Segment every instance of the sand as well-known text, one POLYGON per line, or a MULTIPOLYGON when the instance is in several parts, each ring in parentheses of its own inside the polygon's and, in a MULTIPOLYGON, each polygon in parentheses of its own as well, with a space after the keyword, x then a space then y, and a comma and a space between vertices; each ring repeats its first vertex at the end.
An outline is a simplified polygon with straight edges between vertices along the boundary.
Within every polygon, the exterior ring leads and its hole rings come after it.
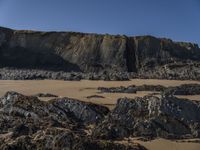
MULTIPOLYGON (((96 89, 99 87, 113 87, 135 85, 151 84, 152 85, 174 86, 175 86, 188 83, 200 83, 200 82, 196 81, 186 81, 172 80, 168 80, 138 79, 134 79, 130 81, 90 81, 86 80, 78 81, 69 81, 47 80, 28 80, 24 81, 4 80, 0 80, 0 96, 4 95, 7 91, 11 91, 10 90, 19 92, 26 95, 30 95, 39 93, 43 92, 44 93, 49 93, 57 95, 61 97, 68 97, 78 99, 84 101, 91 102, 107 106, 112 109, 116 103, 118 98, 124 97, 133 98, 139 96, 143 96, 148 94, 152 92, 137 92, 137 94, 117 93, 97 93, 100 92, 96 89), (85 97, 90 96, 93 95, 99 95, 105 97, 103 98, 93 98, 89 99, 85 97)), ((200 96, 184 96, 184 98, 194 99, 195 100, 199 100, 200 96)), ((48 100, 48 98, 45 98, 41 100, 48 100)))
POLYGON ((173 141, 164 139, 156 139, 156 140, 145 142, 139 141, 135 141, 135 142, 140 144, 147 148, 149 150, 200 150, 200 143, 184 142, 173 141))

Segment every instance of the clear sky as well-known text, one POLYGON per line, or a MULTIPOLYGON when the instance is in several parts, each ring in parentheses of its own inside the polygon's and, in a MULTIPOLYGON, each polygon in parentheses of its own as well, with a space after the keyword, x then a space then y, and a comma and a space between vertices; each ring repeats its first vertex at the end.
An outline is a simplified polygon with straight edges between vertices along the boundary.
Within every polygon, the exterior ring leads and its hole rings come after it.
POLYGON ((16 29, 24 29, 43 30, 47 31, 51 30, 62 31, 73 31, 95 33, 124 34, 129 36, 134 35, 151 35, 159 37, 166 37, 178 41, 186 41, 195 42, 200 45, 200 0, 0 0, 0 26, 8 27, 16 29))

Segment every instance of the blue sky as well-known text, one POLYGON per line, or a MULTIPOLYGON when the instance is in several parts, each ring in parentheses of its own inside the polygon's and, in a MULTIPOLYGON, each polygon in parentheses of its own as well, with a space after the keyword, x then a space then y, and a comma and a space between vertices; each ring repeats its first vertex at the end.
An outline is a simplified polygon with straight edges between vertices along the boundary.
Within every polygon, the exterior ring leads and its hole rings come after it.
POLYGON ((22 29, 43 30, 48 31, 52 30, 61 31, 73 31, 95 33, 124 34, 129 36, 140 35, 151 35, 159 37, 165 37, 170 38, 176 41, 188 41, 198 43, 200 46, 200 0, 0 0, 0 26, 8 27, 16 29, 22 29))

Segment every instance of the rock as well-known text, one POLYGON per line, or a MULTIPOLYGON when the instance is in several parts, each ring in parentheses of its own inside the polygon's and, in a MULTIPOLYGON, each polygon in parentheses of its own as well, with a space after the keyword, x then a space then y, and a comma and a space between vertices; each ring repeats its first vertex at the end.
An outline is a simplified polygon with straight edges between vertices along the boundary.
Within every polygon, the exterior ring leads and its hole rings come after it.
POLYGON ((159 85, 144 85, 146 84, 140 86, 136 86, 136 90, 139 91, 147 91, 160 92, 165 91, 163 90, 168 89, 166 87, 159 85))
POLYGON ((74 99, 66 98, 61 98, 59 99, 55 99, 50 101, 53 105, 54 106, 62 110, 63 110, 67 111, 79 121, 86 123, 96 123, 100 121, 103 117, 109 113, 109 109, 106 107, 98 105, 91 103, 82 102, 74 99))
POLYGON ((103 118, 109 111, 110 110, 106 107, 90 103, 82 102, 78 100, 74 99, 66 98, 58 98, 47 102, 41 101, 38 98, 30 96, 25 96, 21 94, 14 92, 9 92, 5 94, 5 96, 1 99, 0 104, 2 113, 14 114, 13 115, 25 117, 24 119, 28 118, 34 120, 47 119, 46 121, 49 122, 54 121, 58 123, 62 123, 66 124, 68 121, 69 125, 71 123, 77 122, 78 119, 81 123, 93 123, 98 122, 98 120, 103 118))
POLYGON ((165 94, 163 95, 199 95, 200 93, 200 85, 198 84, 183 84, 183 85, 172 87, 166 87, 159 85, 143 85, 137 86, 133 85, 126 87, 122 86, 118 87, 104 88, 106 87, 98 87, 97 89, 102 93, 136 93, 138 91, 143 91, 160 92, 165 94))
POLYGON ((124 87, 125 86, 115 87, 107 88, 103 87, 99 87, 98 90, 100 90, 101 93, 136 93, 138 91, 149 91, 160 92, 166 90, 167 88, 163 86, 159 85, 143 85, 139 86, 131 85, 132 86, 124 87))
POLYGON ((200 138, 200 102, 177 98, 172 95, 168 95, 163 92, 161 97, 151 96, 151 95, 140 98, 131 99, 125 98, 120 98, 117 103, 116 108, 110 112, 106 107, 69 98, 56 98, 47 102, 41 101, 36 96, 26 96, 16 92, 7 92, 0 100, 0 149, 78 149, 120 149, 125 150, 130 149, 145 150, 145 148, 137 144, 121 144, 115 140, 126 138, 124 137, 141 137, 145 139, 160 138, 177 139, 200 138))
POLYGON ((96 124, 106 116, 109 111, 106 107, 101 106, 89 103, 82 102, 74 99, 66 98, 59 98, 52 100, 48 102, 40 101, 37 97, 33 96, 25 96, 19 93, 15 92, 7 92, 0 100, 0 149, 4 150, 17 149, 24 149, 28 150, 37 149, 44 149, 57 150, 61 149, 88 150, 97 149, 102 150, 106 149, 127 150, 147 150, 139 144, 120 144, 113 141, 106 141, 92 138, 87 132, 87 125, 92 124, 96 124))
POLYGON ((3 80, 40 80, 47 79, 60 80, 79 81, 82 79, 95 80, 105 80, 116 81, 114 80, 121 81, 125 81, 129 80, 128 74, 126 73, 122 74, 118 72, 119 73, 115 73, 115 75, 111 74, 95 73, 90 73, 72 72, 54 71, 47 71, 35 69, 22 69, 4 68, 0 68, 0 79, 3 80))
POLYGON ((32 96, 41 97, 58 97, 58 96, 53 94, 47 93, 39 93, 32 96))
POLYGON ((117 142, 114 143, 109 141, 103 140, 99 140, 101 141, 87 141, 80 146, 79 145, 75 148, 81 149, 82 150, 82 149, 87 150, 112 150, 110 149, 115 150, 146 150, 146 148, 138 144, 134 144, 130 145, 126 144, 115 143, 117 142))
POLYGON ((100 150, 108 150, 112 149, 121 150, 145 150, 147 149, 138 144, 134 144, 130 145, 120 144, 109 141, 97 140, 93 140, 89 138, 85 137, 81 137, 81 136, 65 129, 55 128, 48 128, 43 131, 39 131, 33 135, 31 136, 21 136, 15 139, 8 139, 10 140, 5 143, 1 143, 0 147, 2 150, 11 149, 25 149, 29 150, 34 149, 42 149, 57 150, 61 149, 80 150, 91 150, 95 149, 100 150))
POLYGON ((99 87, 98 90, 100 90, 101 93, 136 93, 137 91, 135 86, 134 85, 132 86, 126 87, 122 86, 118 87, 104 88, 106 87, 99 87))
POLYGON ((93 95, 85 97, 89 99, 94 98, 106 98, 104 96, 96 95, 93 95))
POLYGON ((28 74, 23 71, 20 73, 17 71, 12 72, 8 71, 6 76, 2 70, 0 73, 5 79, 52 79, 75 80, 87 79, 96 80, 128 80, 131 78, 148 78, 171 79, 187 79, 200 80, 200 74, 199 68, 200 64, 200 50, 197 44, 181 42, 174 42, 169 39, 158 38, 150 36, 141 36, 131 37, 116 35, 107 35, 89 34, 70 32, 49 32, 21 31, 4 28, 0 28, 0 68, 5 68, 5 67, 17 69, 27 70, 28 74), (48 75, 40 71, 48 71, 48 75), (30 72, 33 68, 34 72, 30 72))
POLYGON ((97 138, 106 139, 120 139, 131 136, 134 137, 144 137, 153 138, 157 137, 164 138, 176 139, 187 138, 200 138, 200 102, 183 99, 179 99, 173 96, 169 97, 167 96, 160 98, 153 96, 145 96, 147 97, 133 99, 123 98, 119 99, 116 108, 97 126, 95 128, 93 132, 93 136, 97 138))
POLYGON ((56 107, 52 104, 48 102, 40 101, 37 97, 27 96, 14 92, 9 92, 5 94, 5 96, 0 99, 0 111, 1 109, 0 118, 0 123, 1 127, 0 134, 6 132, 4 131, 11 132, 16 131, 20 131, 19 133, 21 133, 21 128, 26 125, 26 127, 22 129, 27 129, 23 132, 25 133, 29 132, 33 133, 38 130, 40 129, 44 129, 49 126, 53 126, 60 127, 64 126, 70 129, 74 127, 72 126, 77 126, 76 118, 71 116, 64 111, 56 107))
POLYGON ((149 69, 148 67, 146 68, 144 68, 139 71, 137 76, 140 78, 149 79, 160 79, 177 80, 199 80, 200 76, 200 72, 198 69, 199 66, 200 68, 200 63, 198 62, 193 62, 189 61, 191 62, 173 62, 163 65, 154 67, 154 68, 149 69))
POLYGON ((31 138, 27 136, 21 136, 15 139, 16 140, 12 139, 0 139, 0 144, 1 142, 0 149, 5 150, 13 150, 18 149, 27 150, 36 149, 36 146, 31 142, 31 138))
POLYGON ((168 90, 164 93, 169 92, 174 95, 200 95, 200 84, 184 84, 176 87, 172 87, 168 89, 168 90))

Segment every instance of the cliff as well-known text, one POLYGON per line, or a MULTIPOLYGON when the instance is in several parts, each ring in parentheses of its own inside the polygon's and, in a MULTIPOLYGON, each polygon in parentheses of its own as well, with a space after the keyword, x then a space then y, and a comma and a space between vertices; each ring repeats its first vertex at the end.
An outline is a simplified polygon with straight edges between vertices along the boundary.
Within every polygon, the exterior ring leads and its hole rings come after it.
POLYGON ((51 70, 56 70, 88 72, 98 72, 106 70, 111 71, 139 72, 145 69, 150 69, 172 63, 182 62, 196 62, 200 61, 200 50, 197 44, 180 42, 174 42, 169 39, 163 39, 150 36, 141 36, 131 37, 116 35, 104 35, 68 32, 43 32, 19 30, 15 30, 4 28, 0 28, 0 67, 29 68, 51 70))

